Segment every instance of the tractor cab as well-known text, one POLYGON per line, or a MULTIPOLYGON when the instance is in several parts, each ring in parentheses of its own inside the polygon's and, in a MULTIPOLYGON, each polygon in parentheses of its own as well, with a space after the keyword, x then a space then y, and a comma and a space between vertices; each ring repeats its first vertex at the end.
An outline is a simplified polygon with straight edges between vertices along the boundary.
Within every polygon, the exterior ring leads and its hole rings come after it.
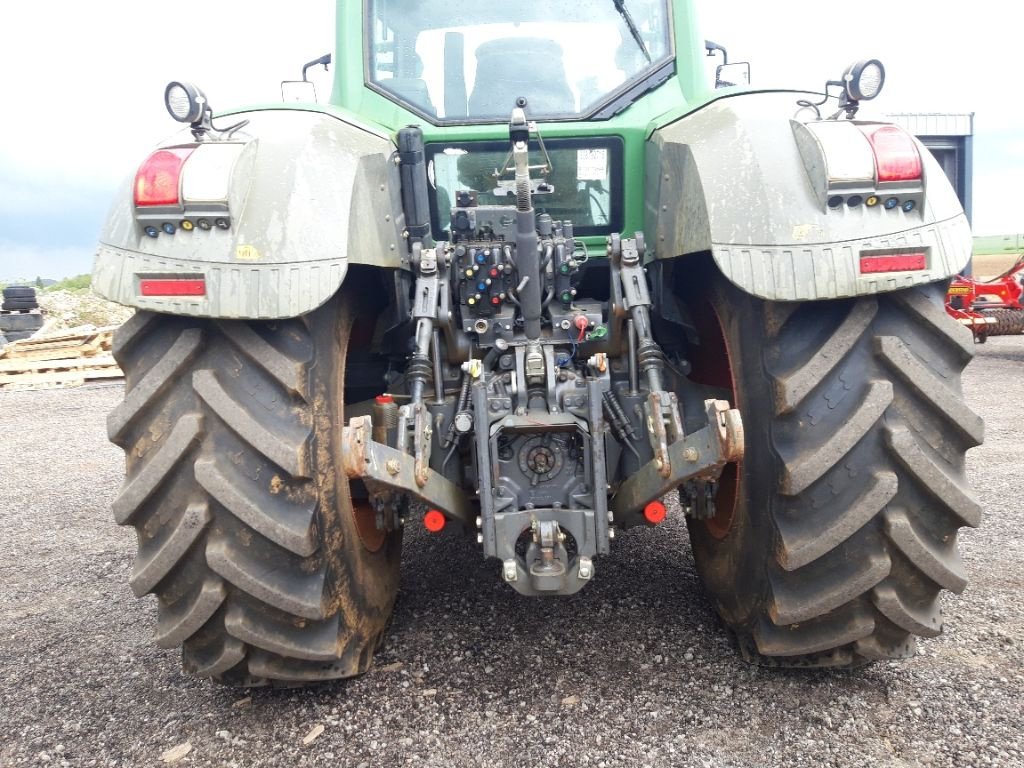
POLYGON ((435 0, 370 0, 365 31, 366 83, 371 88, 435 125, 506 122, 513 107, 524 106, 532 120, 579 120, 597 116, 630 99, 630 94, 647 89, 652 81, 662 82, 673 65, 670 16, 667 0, 590 0, 557 6, 543 0, 510 3, 491 0, 463 5, 453 15, 450 4, 435 0))

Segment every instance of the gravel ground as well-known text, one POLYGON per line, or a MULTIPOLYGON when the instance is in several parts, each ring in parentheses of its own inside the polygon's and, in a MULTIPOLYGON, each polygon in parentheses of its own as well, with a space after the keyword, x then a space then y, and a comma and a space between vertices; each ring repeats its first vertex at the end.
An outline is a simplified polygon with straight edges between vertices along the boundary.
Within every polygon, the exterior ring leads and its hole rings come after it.
POLYGON ((433 539, 414 532, 407 538, 402 587, 388 644, 377 658, 377 668, 361 679, 304 691, 237 691, 188 678, 179 671, 178 653, 160 650, 149 641, 156 617, 152 598, 137 602, 127 587, 135 545, 131 531, 114 526, 109 508, 122 478, 121 452, 106 442, 104 418, 122 396, 119 384, 71 390, 0 394, 0 754, 0 765, 151 766, 190 749, 176 764, 185 766, 601 766, 918 766, 1024 766, 1024 630, 1020 482, 1024 453, 1018 421, 1024 394, 1024 337, 1000 337, 983 346, 965 378, 970 402, 987 420, 987 443, 970 454, 970 474, 987 512, 982 529, 963 534, 963 552, 973 581, 963 597, 945 596, 947 634, 920 643, 920 655, 903 663, 883 663, 855 672, 793 672, 756 669, 742 664, 699 589, 684 528, 677 520, 654 530, 627 531, 598 565, 596 581, 574 598, 530 601, 499 583, 497 563, 481 561, 473 544, 452 534, 433 539))

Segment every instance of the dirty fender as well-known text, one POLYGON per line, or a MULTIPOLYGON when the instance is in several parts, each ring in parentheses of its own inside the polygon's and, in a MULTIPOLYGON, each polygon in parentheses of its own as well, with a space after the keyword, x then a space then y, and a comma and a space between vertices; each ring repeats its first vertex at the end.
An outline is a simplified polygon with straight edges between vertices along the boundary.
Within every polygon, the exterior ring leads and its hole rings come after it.
POLYGON ((929 151, 918 143, 923 167, 923 203, 911 212, 864 206, 827 209, 814 168, 808 168, 795 137, 800 131, 790 120, 797 110, 796 101, 806 93, 755 93, 723 98, 654 132, 647 146, 646 232, 656 232, 655 249, 658 259, 710 251, 725 277, 747 292, 769 300, 812 300, 872 294, 902 289, 955 275, 968 262, 972 243, 968 222, 950 184, 929 151), (860 254, 903 249, 926 252, 928 261, 925 270, 880 274, 860 274, 860 254))
MULTIPOLYGON (((249 119, 249 124, 229 140, 246 144, 231 169, 228 200, 232 211, 229 229, 183 230, 149 237, 135 214, 132 192, 134 175, 124 182, 101 234, 94 269, 93 287, 102 297, 140 309, 203 317, 269 319, 297 316, 314 310, 338 290, 350 264, 373 264, 380 267, 402 268, 404 249, 398 175, 391 139, 351 124, 328 112, 277 109, 245 113, 233 119, 249 119), (143 278, 203 277, 204 296, 143 296, 140 287, 143 278)), ((164 147, 194 142, 187 131, 172 138, 164 147)))

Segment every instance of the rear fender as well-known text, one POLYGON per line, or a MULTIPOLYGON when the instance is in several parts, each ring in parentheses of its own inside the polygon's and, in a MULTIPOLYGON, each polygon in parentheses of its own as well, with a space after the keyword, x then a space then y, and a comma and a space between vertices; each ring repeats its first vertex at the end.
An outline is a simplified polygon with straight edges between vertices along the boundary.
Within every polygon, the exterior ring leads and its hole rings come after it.
POLYGON ((669 258, 709 251, 725 276, 743 290, 768 300, 813 300, 888 292, 957 275, 971 256, 972 241, 968 223, 950 183, 928 150, 917 142, 923 165, 923 187, 914 195, 918 206, 912 211, 886 210, 883 205, 827 208, 823 172, 807 142, 806 128, 790 119, 796 112, 799 93, 755 93, 723 98, 654 132, 647 146, 645 230, 658 258, 669 258), (861 255, 925 252, 926 268, 909 271, 861 274, 861 255))
MULTIPOLYGON (((133 201, 134 174, 122 185, 101 234, 94 268, 93 287, 102 296, 122 304, 158 312, 207 317, 261 319, 292 317, 312 311, 339 290, 351 263, 395 269, 407 268, 395 147, 387 136, 370 132, 323 111, 265 110, 242 115, 251 122, 229 140, 243 145, 232 155, 224 228, 196 226, 202 214, 189 209, 167 212, 166 221, 176 229, 173 235, 163 232, 160 212, 137 210, 133 201), (202 296, 143 296, 142 280, 189 277, 203 288, 202 296), (155 225, 160 232, 155 238, 146 234, 145 225, 155 225)), ((196 144, 187 130, 163 146, 196 144)), ((202 223, 216 221, 216 212, 202 223)))

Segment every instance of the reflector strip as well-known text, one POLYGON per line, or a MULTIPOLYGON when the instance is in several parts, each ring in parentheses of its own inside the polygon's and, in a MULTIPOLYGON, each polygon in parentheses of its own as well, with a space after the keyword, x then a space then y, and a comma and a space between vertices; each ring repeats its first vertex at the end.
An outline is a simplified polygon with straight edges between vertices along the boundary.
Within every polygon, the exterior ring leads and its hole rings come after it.
POLYGON ((911 253, 907 254, 860 256, 860 274, 866 274, 924 270, 927 264, 926 253, 911 253))
POLYGON ((142 296, 205 296, 205 278, 198 279, 140 279, 140 292, 142 296))
POLYGON ((180 204, 179 185, 182 167, 193 151, 193 147, 178 147, 155 151, 142 165, 137 172, 134 187, 134 202, 137 207, 158 206, 171 206, 180 204))

